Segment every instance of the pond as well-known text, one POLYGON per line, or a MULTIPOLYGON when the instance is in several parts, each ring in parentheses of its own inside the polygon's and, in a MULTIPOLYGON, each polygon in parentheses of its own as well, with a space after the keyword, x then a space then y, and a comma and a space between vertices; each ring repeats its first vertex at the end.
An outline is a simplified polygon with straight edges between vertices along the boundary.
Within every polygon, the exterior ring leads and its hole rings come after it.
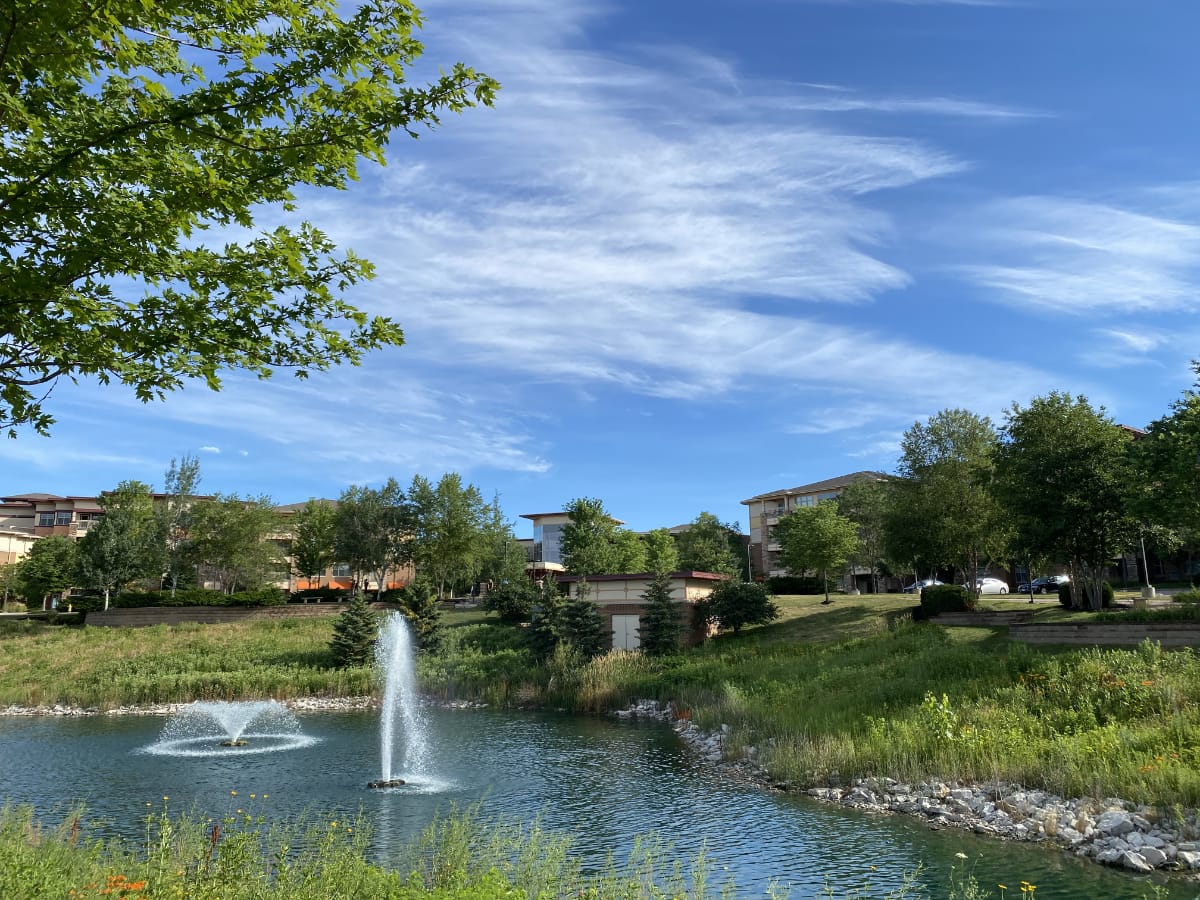
MULTIPOLYGON (((221 815, 246 806, 275 820, 305 812, 342 817, 362 811, 375 825, 375 860, 386 866, 391 851, 410 840, 439 812, 481 801, 484 813, 529 822, 537 818, 551 831, 572 836, 574 851, 597 868, 610 850, 623 858, 639 835, 655 834, 670 842, 682 859, 704 850, 715 864, 714 884, 732 874, 739 896, 763 896, 770 882, 791 887, 791 897, 810 897, 831 885, 836 896, 869 882, 878 896, 897 885, 920 865, 930 897, 945 896, 949 870, 965 852, 981 885, 998 897, 997 883, 1008 884, 1011 898, 1022 880, 1037 884, 1037 898, 1142 898, 1159 884, 1078 860, 1054 849, 986 840, 962 832, 934 831, 903 817, 870 815, 728 782, 700 763, 665 724, 506 711, 424 709, 428 739, 422 773, 403 788, 369 791, 365 783, 380 776, 379 714, 367 712, 323 712, 298 715, 300 741, 291 735, 284 748, 265 753, 254 746, 188 755, 151 752, 165 726, 163 717, 0 718, 0 749, 4 762, 4 797, 33 805, 49 821, 78 801, 107 829, 138 839, 148 804, 159 809, 165 796, 171 809, 221 815)), ((1162 897, 1196 897, 1198 889, 1172 882, 1162 897)))

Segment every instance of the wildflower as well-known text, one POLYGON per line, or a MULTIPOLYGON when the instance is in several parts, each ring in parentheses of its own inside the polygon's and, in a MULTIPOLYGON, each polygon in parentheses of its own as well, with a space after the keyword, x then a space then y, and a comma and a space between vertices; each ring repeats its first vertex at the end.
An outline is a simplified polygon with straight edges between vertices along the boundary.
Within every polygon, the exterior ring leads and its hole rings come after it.
POLYGON ((1007 890, 1007 885, 1006 885, 1002 883, 998 883, 998 888, 1002 890, 1007 890))
POLYGON ((330 825, 331 828, 336 828, 338 823, 336 821, 332 821, 330 825))
POLYGON ((169 800, 169 796, 164 795, 162 799, 164 800, 162 801, 167 801, 169 800))
POLYGON ((252 793, 249 795, 251 799, 254 799, 256 795, 254 794, 256 793, 252 793))
POLYGON ((235 790, 231 790, 230 792, 231 796, 235 796, 237 795, 237 791, 235 790))
POLYGON ((963 853, 960 851, 955 854, 956 857, 960 859, 964 859, 964 860, 968 858, 967 854, 963 853))

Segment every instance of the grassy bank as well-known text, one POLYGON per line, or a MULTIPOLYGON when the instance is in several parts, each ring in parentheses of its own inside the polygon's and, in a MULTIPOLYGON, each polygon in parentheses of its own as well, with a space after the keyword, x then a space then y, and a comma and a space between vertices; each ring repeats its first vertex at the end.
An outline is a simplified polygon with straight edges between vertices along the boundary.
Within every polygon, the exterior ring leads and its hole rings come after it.
POLYGON ((643 841, 624 865, 612 864, 600 873, 585 875, 567 840, 533 827, 481 821, 473 810, 435 820, 413 844, 383 866, 368 863, 370 834, 368 822, 313 819, 305 823, 270 824, 252 814, 230 815, 218 821, 168 815, 166 808, 145 818, 145 839, 137 844, 90 838, 82 815, 73 815, 55 828, 36 823, 29 808, 0 808, 0 895, 8 900, 41 900, 48 897, 135 900, 154 897, 177 897, 192 900, 334 900, 439 898, 443 900, 494 900, 500 898, 648 899, 733 897, 734 888, 715 877, 702 857, 685 864, 672 860, 661 843, 643 841))
MULTIPOLYGON (((519 630, 460 613, 451 624, 443 652, 424 655, 419 668, 424 685, 435 695, 603 712, 642 698, 671 700, 701 727, 729 725, 732 748, 750 748, 775 778, 801 786, 873 773, 911 780, 927 776, 1016 781, 1070 796, 1115 796, 1164 806, 1200 807, 1200 663, 1192 651, 1162 651, 1150 644, 1134 649, 1034 649, 1008 641, 1002 629, 945 628, 906 621, 911 598, 889 595, 840 599, 826 608, 816 598, 782 597, 783 619, 660 662, 620 652, 587 664, 563 654, 544 667, 533 666, 519 630)), ((333 670, 327 651, 332 619, 125 630, 33 627, 0 635, 0 705, 60 702, 104 706, 211 698, 288 697, 371 693, 374 683, 369 669, 333 670)), ((1057 604, 1038 605, 1038 616, 1063 616, 1057 604)), ((989 600, 989 605, 1017 607, 1021 601, 989 600)))

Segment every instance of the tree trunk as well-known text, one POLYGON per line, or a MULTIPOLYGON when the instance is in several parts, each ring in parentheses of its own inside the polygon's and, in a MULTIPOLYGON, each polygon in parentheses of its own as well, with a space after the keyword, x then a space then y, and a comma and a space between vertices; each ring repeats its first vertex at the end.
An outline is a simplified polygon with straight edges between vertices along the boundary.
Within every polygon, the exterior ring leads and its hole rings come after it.
POLYGON ((109 608, 110 602, 110 589, 106 586, 104 590, 104 609, 106 612, 109 608))
POLYGON ((829 597, 827 573, 827 569, 821 568, 821 575, 825 598, 822 604, 829 604, 832 602, 829 597))

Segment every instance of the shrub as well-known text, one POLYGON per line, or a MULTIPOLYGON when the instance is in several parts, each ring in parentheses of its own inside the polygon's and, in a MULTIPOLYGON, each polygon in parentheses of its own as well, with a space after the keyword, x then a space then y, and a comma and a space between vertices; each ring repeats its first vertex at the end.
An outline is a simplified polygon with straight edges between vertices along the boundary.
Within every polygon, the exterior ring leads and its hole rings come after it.
POLYGON ((349 592, 344 589, 327 586, 293 592, 290 598, 291 602, 341 602, 347 598, 349 592))
POLYGON ((1170 598, 1173 603, 1188 605, 1200 605, 1200 589, 1192 588, 1187 590, 1179 592, 1170 598))
MULTIPOLYGON (((1065 582, 1059 585, 1058 594, 1060 604, 1067 608, 1072 608, 1071 583, 1065 582)), ((1114 592, 1110 583, 1106 581, 1102 583, 1102 608, 1111 608, 1114 603, 1114 592)), ((1089 603, 1087 582, 1081 583, 1082 601, 1086 607, 1089 603)))
POLYGON ((482 607, 489 612, 495 612, 502 622, 515 623, 530 621, 533 606, 539 596, 536 586, 529 579, 521 578, 497 586, 488 591, 482 599, 482 607))
POLYGON ((730 629, 737 635, 745 625, 765 624, 779 618, 780 610, 773 602, 771 593, 761 584, 729 580, 719 583, 708 598, 698 605, 702 615, 709 621, 716 620, 722 629, 730 629))
POLYGON ((288 594, 283 588, 265 587, 255 590, 226 594, 222 591, 199 588, 179 589, 173 597, 168 591, 123 591, 112 600, 110 606, 120 608, 210 606, 255 607, 283 605, 287 602, 288 594))
POLYGON ((974 603, 967 588, 959 585, 942 584, 926 586, 920 593, 920 606, 925 617, 937 615, 943 612, 959 612, 974 609, 974 603))
POLYGON ((441 610, 437 599, 436 590, 428 580, 419 578, 401 589, 385 592, 384 597, 399 605, 415 635, 418 645, 424 649, 435 649, 441 637, 441 610))
POLYGON ((826 593, 827 588, 831 591, 835 589, 835 580, 826 578, 826 583, 823 584, 821 579, 816 577, 788 576, 771 576, 766 581, 767 588, 773 595, 814 595, 826 593))

